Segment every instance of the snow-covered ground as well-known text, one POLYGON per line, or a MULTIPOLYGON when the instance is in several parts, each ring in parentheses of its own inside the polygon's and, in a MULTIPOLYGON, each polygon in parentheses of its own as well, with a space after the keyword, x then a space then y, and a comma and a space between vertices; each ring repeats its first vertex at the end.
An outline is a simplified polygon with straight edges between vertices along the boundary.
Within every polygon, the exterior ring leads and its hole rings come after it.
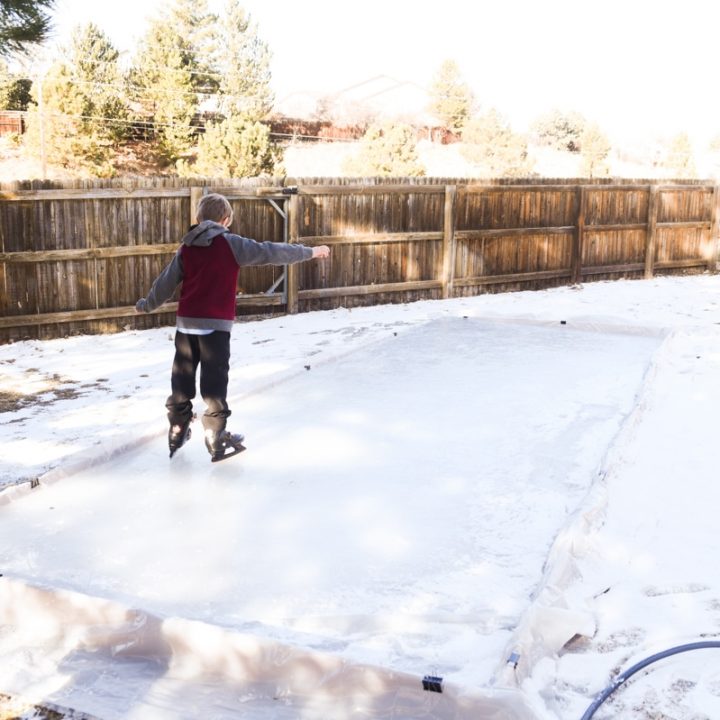
MULTIPOLYGON (((164 413, 173 348, 171 328, 0 346, 0 693, 4 694, 76 709, 102 718, 369 717, 577 718, 621 670, 660 650, 720 635, 720 586, 712 571, 718 548, 715 513, 717 419, 720 414, 720 276, 588 284, 582 287, 304 314, 236 325, 233 336, 231 427, 246 433, 248 452, 212 466, 198 435, 169 462, 164 413), (444 694, 423 692, 423 675, 443 676, 444 694)), ((620 688, 594 717, 713 719, 720 708, 720 649, 702 649, 660 661, 620 688)))

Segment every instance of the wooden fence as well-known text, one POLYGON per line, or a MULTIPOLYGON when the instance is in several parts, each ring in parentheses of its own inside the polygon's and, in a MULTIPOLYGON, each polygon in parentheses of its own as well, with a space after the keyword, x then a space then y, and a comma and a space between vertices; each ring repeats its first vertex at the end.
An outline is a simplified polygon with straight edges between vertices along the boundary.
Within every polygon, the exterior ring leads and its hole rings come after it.
POLYGON ((659 273, 716 271, 718 256, 718 186, 707 182, 625 181, 621 182, 565 181, 481 182, 452 179, 386 181, 309 179, 267 183, 220 180, 196 181, 157 178, 99 182, 8 184, 0 186, 0 344, 26 338, 53 338, 81 332, 95 333, 172 324, 174 303, 149 316, 135 314, 134 304, 173 255, 192 218, 195 205, 204 192, 221 192, 229 198, 236 212, 232 231, 257 239, 331 245, 331 258, 290 267, 243 267, 238 281, 238 314, 252 315, 464 296, 518 289, 531 289, 621 277, 647 278, 659 273))
POLYGON ((0 111, 0 136, 8 134, 15 134, 19 135, 23 133, 25 129, 24 113, 20 111, 0 111))

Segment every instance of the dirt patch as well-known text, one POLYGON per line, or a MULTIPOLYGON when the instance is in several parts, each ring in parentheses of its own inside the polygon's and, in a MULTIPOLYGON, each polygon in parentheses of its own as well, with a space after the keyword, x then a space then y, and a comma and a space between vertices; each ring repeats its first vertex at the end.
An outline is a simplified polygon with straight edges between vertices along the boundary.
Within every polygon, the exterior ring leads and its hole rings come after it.
POLYGON ((49 405, 62 400, 71 400, 81 396, 92 390, 107 390, 108 378, 100 378, 93 382, 80 385, 77 381, 57 374, 48 375, 41 373, 35 368, 25 369, 25 377, 21 378, 17 376, 0 374, 0 413, 16 412, 29 407, 49 405), (17 390, 18 386, 24 387, 23 391, 17 390))
POLYGON ((99 718, 67 708, 63 708, 50 703, 34 703, 24 699, 0 693, 0 720, 99 720, 99 718))

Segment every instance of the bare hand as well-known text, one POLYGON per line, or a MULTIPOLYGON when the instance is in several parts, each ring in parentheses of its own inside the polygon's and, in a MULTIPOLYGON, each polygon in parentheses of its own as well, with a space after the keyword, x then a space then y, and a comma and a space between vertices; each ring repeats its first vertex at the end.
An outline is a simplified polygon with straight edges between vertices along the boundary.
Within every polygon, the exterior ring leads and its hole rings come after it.
POLYGON ((319 245, 321 246, 316 246, 312 248, 312 258, 325 258, 329 257, 330 253, 330 248, 325 245, 319 245))

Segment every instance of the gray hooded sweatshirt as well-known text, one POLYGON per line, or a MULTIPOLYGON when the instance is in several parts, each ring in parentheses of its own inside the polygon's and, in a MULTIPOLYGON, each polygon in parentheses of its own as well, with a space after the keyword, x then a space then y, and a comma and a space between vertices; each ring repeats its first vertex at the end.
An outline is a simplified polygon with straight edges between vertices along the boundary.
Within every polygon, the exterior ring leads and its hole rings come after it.
POLYGON ((312 257, 312 248, 297 244, 260 242, 231 233, 222 224, 206 220, 192 227, 184 237, 177 253, 154 281, 148 295, 137 302, 136 307, 140 312, 152 312, 172 296, 179 284, 183 282, 177 316, 177 329, 231 330, 235 313, 235 296, 239 267, 247 265, 287 265, 307 260, 312 257))

